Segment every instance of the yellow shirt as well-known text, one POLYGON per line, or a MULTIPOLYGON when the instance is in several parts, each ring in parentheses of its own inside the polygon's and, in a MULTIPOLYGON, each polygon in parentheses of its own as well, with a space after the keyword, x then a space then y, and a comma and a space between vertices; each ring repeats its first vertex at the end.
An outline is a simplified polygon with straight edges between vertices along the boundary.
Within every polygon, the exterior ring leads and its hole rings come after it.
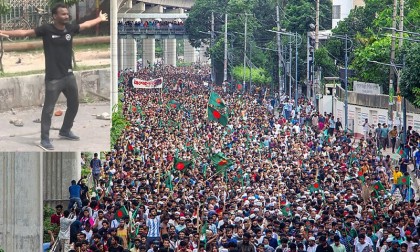
POLYGON ((396 184, 398 183, 398 178, 402 177, 404 175, 399 171, 395 171, 394 169, 393 174, 393 183, 396 184))

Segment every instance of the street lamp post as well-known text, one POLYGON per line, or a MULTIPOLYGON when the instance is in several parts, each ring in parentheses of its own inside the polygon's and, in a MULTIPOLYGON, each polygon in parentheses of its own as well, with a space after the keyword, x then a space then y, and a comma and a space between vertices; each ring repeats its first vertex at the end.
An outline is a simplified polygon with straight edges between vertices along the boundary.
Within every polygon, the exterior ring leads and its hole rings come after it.
POLYGON ((344 79, 345 85, 345 99, 344 103, 345 117, 345 132, 349 131, 348 130, 348 53, 351 49, 353 45, 353 43, 351 39, 349 38, 347 34, 343 35, 345 36, 335 35, 330 35, 329 37, 337 38, 340 39, 345 40, 345 81, 344 79), (350 46, 349 47, 348 42, 350 42, 350 46))

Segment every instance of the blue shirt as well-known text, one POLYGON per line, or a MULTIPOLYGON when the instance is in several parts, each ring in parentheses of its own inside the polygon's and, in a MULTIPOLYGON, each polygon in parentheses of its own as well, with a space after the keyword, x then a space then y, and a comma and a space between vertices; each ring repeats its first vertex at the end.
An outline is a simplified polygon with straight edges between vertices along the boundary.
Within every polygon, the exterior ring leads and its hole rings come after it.
POLYGON ((80 198, 81 192, 81 187, 78 185, 71 185, 69 188, 70 198, 80 198))

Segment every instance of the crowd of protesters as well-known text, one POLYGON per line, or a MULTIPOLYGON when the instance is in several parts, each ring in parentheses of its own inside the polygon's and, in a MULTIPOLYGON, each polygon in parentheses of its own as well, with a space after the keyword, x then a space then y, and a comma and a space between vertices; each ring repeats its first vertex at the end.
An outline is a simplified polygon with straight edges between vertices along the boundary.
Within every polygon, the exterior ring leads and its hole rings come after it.
POLYGON ((68 232, 68 239, 74 251, 90 251, 195 252, 199 251, 240 252, 333 252, 419 252, 420 209, 416 194, 418 186, 413 174, 420 164, 420 159, 417 151, 418 133, 408 129, 408 146, 414 150, 404 155, 406 159, 393 160, 390 155, 384 155, 386 146, 379 145, 374 132, 356 140, 350 132, 345 132, 339 120, 330 115, 318 113, 310 101, 300 98, 296 109, 292 100, 269 98, 266 91, 249 94, 238 84, 229 89, 205 83, 209 74, 209 67, 160 67, 120 71, 120 88, 123 92, 124 115, 130 123, 112 151, 89 161, 95 183, 91 189, 86 189, 86 178, 74 182, 70 190, 80 195, 82 207, 77 207, 78 200, 74 199, 62 215, 63 206, 59 206, 55 221, 63 233, 68 232), (219 94, 226 105, 229 117, 227 126, 208 120, 209 89, 219 94), (151 79, 164 78, 164 88, 154 90, 134 89, 130 83, 132 78, 151 79), (209 157, 220 152, 234 162, 225 172, 219 173, 209 157), (175 159, 190 160, 192 165, 181 171, 173 167, 175 159), (411 184, 401 184, 399 178, 411 174, 411 184), (177 106, 167 106, 175 100, 177 106), (67 218, 73 213, 74 218, 67 218))
POLYGON ((135 29, 139 30, 146 29, 175 29, 173 30, 181 29, 185 29, 184 23, 181 19, 172 21, 163 21, 159 19, 155 19, 157 20, 143 21, 124 21, 126 22, 119 21, 118 24, 118 28, 119 30, 130 29, 135 29))

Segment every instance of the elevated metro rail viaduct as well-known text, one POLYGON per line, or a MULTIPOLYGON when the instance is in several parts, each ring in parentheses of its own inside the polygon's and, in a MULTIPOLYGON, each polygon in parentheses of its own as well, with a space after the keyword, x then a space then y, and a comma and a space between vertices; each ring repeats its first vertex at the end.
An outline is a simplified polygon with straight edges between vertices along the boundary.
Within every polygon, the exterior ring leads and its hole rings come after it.
MULTIPOLYGON (((163 46, 164 50, 163 61, 164 65, 171 65, 176 66, 177 58, 177 50, 176 39, 184 39, 184 61, 190 63, 200 61, 207 62, 208 60, 204 54, 207 48, 204 46, 198 50, 192 47, 189 42, 184 27, 179 27, 171 29, 165 27, 160 29, 152 28, 147 29, 135 27, 118 26, 118 69, 125 69, 127 68, 136 69, 137 65, 137 54, 138 42, 142 43, 142 57, 143 66, 147 66, 147 62, 152 64, 156 61, 155 54, 156 39, 163 39, 163 46)), ((194 0, 145 0, 143 1, 119 0, 117 20, 123 23, 127 21, 151 21, 157 19, 164 21, 172 21, 181 19, 184 23, 188 16, 187 11, 194 5, 194 0)))

